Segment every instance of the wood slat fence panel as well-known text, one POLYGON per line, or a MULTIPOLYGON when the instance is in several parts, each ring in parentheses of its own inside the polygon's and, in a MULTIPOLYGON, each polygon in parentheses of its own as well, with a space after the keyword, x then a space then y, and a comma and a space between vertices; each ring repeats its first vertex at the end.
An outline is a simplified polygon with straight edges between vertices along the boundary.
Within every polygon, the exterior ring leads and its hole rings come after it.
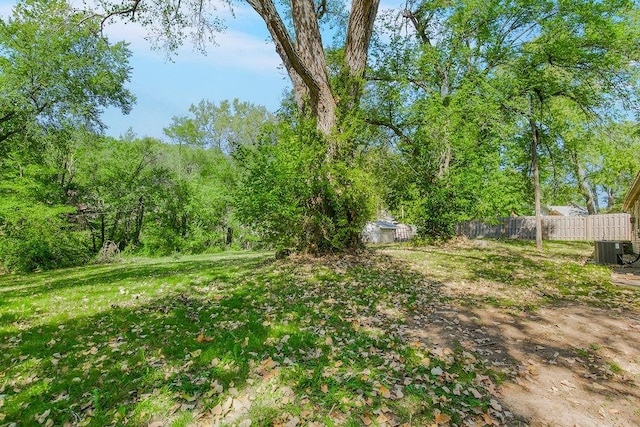
MULTIPOLYGON (((543 234, 543 239, 550 240, 574 240, 578 241, 611 240, 626 241, 631 240, 631 228, 630 215, 625 213, 619 214, 610 214, 583 216, 542 216, 543 234)), ((509 217, 499 219, 499 224, 486 224, 480 221, 467 221, 456 225, 456 233, 472 239, 485 237, 496 238, 505 238, 529 240, 535 240, 535 216, 509 217)))

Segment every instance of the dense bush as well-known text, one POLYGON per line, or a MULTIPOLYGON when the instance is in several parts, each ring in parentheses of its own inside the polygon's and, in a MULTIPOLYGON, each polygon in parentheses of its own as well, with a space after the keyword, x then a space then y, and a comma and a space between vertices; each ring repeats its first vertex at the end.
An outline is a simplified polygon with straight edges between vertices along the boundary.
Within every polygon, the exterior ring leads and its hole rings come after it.
POLYGON ((70 209, 62 207, 54 208, 38 205, 28 207, 24 206, 10 211, 4 209, 0 210, 0 262, 8 271, 20 271, 25 272, 81 265, 87 262, 91 256, 88 236, 86 232, 75 231, 64 216, 70 209))
POLYGON ((327 160, 326 140, 317 133, 312 123, 300 122, 292 126, 283 124, 270 128, 256 146, 242 148, 236 154, 236 159, 243 169, 240 184, 236 193, 236 203, 239 218, 279 248, 292 248, 322 253, 361 247, 361 231, 372 212, 371 192, 373 187, 371 176, 358 167, 354 158, 343 161, 327 160))

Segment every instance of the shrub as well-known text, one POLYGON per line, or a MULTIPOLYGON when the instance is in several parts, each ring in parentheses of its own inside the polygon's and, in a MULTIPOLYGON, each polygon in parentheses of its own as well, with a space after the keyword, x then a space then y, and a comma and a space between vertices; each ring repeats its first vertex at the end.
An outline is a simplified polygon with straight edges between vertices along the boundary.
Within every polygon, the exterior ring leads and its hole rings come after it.
POLYGON ((326 142, 322 135, 317 134, 314 123, 300 122, 292 126, 284 124, 272 127, 257 146, 243 147, 236 152, 236 159, 243 169, 240 184, 235 196, 238 216, 245 223, 259 232, 277 248, 292 248, 318 253, 348 250, 361 247, 361 230, 372 212, 371 191, 373 186, 371 176, 359 168, 355 159, 328 160, 326 142))
POLYGON ((7 270, 25 272, 81 265, 87 262, 91 256, 88 236, 86 232, 75 231, 64 215, 69 212, 71 208, 61 207, 50 207, 43 205, 26 205, 0 210, 0 261, 7 270))

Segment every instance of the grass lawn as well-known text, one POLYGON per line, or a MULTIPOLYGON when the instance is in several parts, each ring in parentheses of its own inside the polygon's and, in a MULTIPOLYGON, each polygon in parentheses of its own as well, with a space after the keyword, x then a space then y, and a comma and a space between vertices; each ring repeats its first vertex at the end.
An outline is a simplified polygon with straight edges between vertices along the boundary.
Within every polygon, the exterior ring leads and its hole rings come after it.
POLYGON ((478 356, 460 345, 444 352, 409 334, 415 316, 456 298, 460 304, 528 311, 568 301, 640 312, 640 292, 611 286, 609 269, 584 263, 592 248, 585 244, 548 243, 544 254, 537 253, 529 242, 491 242, 489 247, 463 244, 421 248, 382 246, 365 256, 316 260, 298 257, 276 262, 272 253, 235 253, 175 258, 130 260, 116 264, 84 267, 37 274, 0 276, 0 426, 7 425, 156 425, 306 425, 442 425, 473 420, 478 425, 507 422, 509 416, 496 400, 495 387, 506 378, 503 372, 485 364, 478 356), (440 292, 444 283, 457 284, 459 294, 440 292), (469 292, 470 285, 483 292, 469 292))

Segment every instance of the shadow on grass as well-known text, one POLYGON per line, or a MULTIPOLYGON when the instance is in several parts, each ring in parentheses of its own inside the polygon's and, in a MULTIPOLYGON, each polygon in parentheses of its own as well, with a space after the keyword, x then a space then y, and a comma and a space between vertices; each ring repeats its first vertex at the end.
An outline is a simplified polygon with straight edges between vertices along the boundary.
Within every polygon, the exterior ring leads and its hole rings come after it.
MULTIPOLYGON (((476 308, 460 307, 444 312, 431 312, 422 317, 422 322, 412 322, 413 334, 445 348, 454 348, 461 346, 481 358, 486 365, 504 373, 504 378, 524 385, 523 389, 531 391, 542 376, 537 397, 534 390, 528 397, 534 401, 541 395, 546 397, 554 384, 562 389, 562 380, 586 378, 591 399, 599 399, 591 403, 596 407, 611 402, 626 402, 622 406, 640 402, 640 391, 631 376, 622 374, 612 356, 600 350, 606 349, 609 353, 619 355, 640 353, 637 333, 630 329, 622 329, 616 320, 605 310, 577 305, 546 311, 543 316, 532 313, 517 314, 476 308), (429 334, 420 333, 427 327, 431 328, 429 334), (555 331, 556 336, 550 336, 549 331, 555 331)), ((571 394, 566 401, 561 390, 556 400, 570 406, 571 394)), ((515 420, 525 423, 526 419, 516 414, 515 420)), ((576 385, 568 385, 565 390, 576 385)))
MULTIPOLYGON (((585 378, 586 383, 578 383, 578 389, 586 388, 586 399, 592 398, 591 406, 596 407, 618 401, 636 408, 640 399, 640 393, 633 382, 634 362, 626 373, 615 361, 640 352, 638 333, 625 325, 624 318, 638 316, 640 291, 618 289, 611 285, 610 272, 602 267, 585 264, 586 255, 592 246, 569 243, 554 243, 550 249, 539 253, 524 244, 490 241, 485 248, 463 247, 424 249, 423 256, 411 258, 409 264, 429 278, 429 265, 443 262, 447 265, 457 265, 460 271, 444 274, 439 270, 434 273, 448 281, 441 288, 449 297, 451 305, 419 312, 410 325, 411 333, 432 345, 439 345, 451 349, 461 346, 482 358, 487 365, 503 371, 508 380, 525 383, 524 389, 531 388, 531 394, 524 393, 520 400, 547 398, 555 383, 557 395, 547 402, 557 404, 553 409, 531 406, 537 413, 539 423, 545 423, 549 411, 562 411, 573 406, 571 400, 563 397, 573 389, 560 384, 562 379, 585 378), (542 384, 536 396, 536 369, 546 371, 540 376, 542 384), (536 366, 529 364, 534 359, 536 366)), ((582 423, 582 411, 567 411, 572 416, 578 416, 572 422, 582 423)), ((632 421, 637 415, 626 412, 624 420, 632 421)), ((525 423, 525 418, 516 414, 514 421, 525 423)), ((594 420, 599 416, 596 411, 589 414, 594 420)))
MULTIPOLYGON (((393 407, 400 421, 414 420, 419 425, 433 418, 433 400, 442 396, 438 408, 455 414, 456 403, 451 378, 432 370, 437 366, 455 375, 455 381, 468 386, 475 379, 475 372, 461 369, 470 362, 462 360, 443 361, 423 350, 408 346, 402 331, 403 320, 394 317, 395 310, 414 309, 423 301, 438 303, 437 284, 424 282, 423 277, 400 268, 390 269, 369 263, 352 265, 338 272, 320 262, 301 269, 296 262, 277 263, 256 257, 247 259, 207 261, 180 261, 167 265, 160 264, 119 266, 116 271, 86 272, 89 277, 79 283, 61 273, 49 284, 29 289, 49 296, 69 288, 83 293, 88 287, 108 283, 117 290, 119 282, 150 277, 160 280, 191 273, 206 276, 207 282, 183 286, 146 302, 133 299, 112 305, 108 310, 55 323, 30 324, 22 319, 17 332, 0 333, 2 374, 0 384, 5 422, 28 424, 52 419, 53 425, 73 424, 102 426, 112 424, 144 425, 153 419, 168 419, 177 411, 190 412, 196 405, 202 413, 230 397, 226 390, 250 388, 249 380, 270 359, 280 368, 279 378, 294 390, 300 400, 309 399, 320 420, 343 412, 343 421, 358 425, 363 414, 383 404, 393 407), (385 393, 398 397, 390 402, 385 393), (404 378, 413 378, 411 384, 404 383, 404 378)), ((469 408, 487 409, 489 395, 466 397, 469 408)), ((284 411, 278 410, 261 422, 268 425, 284 411)), ((12 296, 15 302, 28 297, 25 293, 12 296)))
MULTIPOLYGON (((101 312, 73 313, 61 321, 39 321, 34 312, 0 311, 0 316, 15 324, 15 330, 0 333, 0 392, 5 423, 32 424, 44 413, 57 425, 68 423, 100 426, 112 424, 144 425, 154 419, 168 420, 173 414, 199 409, 203 413, 231 397, 231 387, 244 394, 264 366, 280 370, 278 379, 295 391, 298 406, 283 404, 256 424, 270 425, 284 412, 301 413, 301 401, 308 399, 317 421, 330 423, 339 412, 345 415, 341 422, 360 425, 362 416, 383 405, 391 408, 397 421, 423 425, 432 423, 435 409, 457 416, 464 411, 487 412, 492 395, 482 389, 478 374, 486 374, 494 358, 480 364, 463 346, 467 337, 478 355, 502 355, 501 362, 513 366, 522 363, 511 342, 496 330, 485 328, 483 334, 465 331, 479 330, 473 307, 460 307, 458 323, 446 323, 452 297, 443 295, 442 285, 391 257, 378 255, 357 260, 292 260, 280 262, 256 254, 247 257, 177 260, 68 270, 47 275, 24 276, 2 295, 10 299, 12 307, 27 307, 33 297, 54 302, 58 293, 71 292, 103 306, 101 312), (94 300, 93 288, 119 295, 119 288, 133 285, 160 289, 151 299, 113 298, 113 303, 94 300), (431 345, 411 346, 412 334, 431 330, 439 340, 450 344, 454 351, 444 358, 431 351, 431 345), (482 395, 456 392, 456 383, 466 390, 474 386, 482 395)), ((501 280, 521 268, 534 276, 538 260, 504 250, 504 255, 473 250, 471 255, 480 259, 469 271, 478 278, 501 280), (506 262, 515 266, 489 266, 506 262)), ((555 344, 548 349, 564 355, 571 351, 568 347, 555 344)), ((514 327, 525 330, 527 325, 514 318, 514 327)), ((535 341, 523 340, 523 349, 535 341)))
MULTIPOLYGON (((244 263, 243 274, 234 276, 234 282, 245 282, 240 286, 217 288, 214 294, 200 294, 192 290, 171 294, 142 305, 114 306, 106 312, 72 319, 59 324, 49 324, 22 329, 19 334, 0 334, 3 352, 0 361, 3 367, 1 381, 4 404, 2 409, 7 421, 22 424, 34 423, 40 414, 50 411, 47 416, 58 426, 66 422, 101 426, 117 422, 144 426, 152 417, 167 417, 182 405, 193 408, 190 404, 195 401, 205 410, 219 402, 219 393, 210 394, 214 383, 226 388, 243 386, 251 368, 267 357, 276 357, 276 348, 266 343, 267 338, 277 339, 282 333, 265 323, 265 288, 254 280, 274 278, 267 270, 260 271, 259 263, 244 263), (164 402, 164 407, 157 407, 158 402, 164 402)), ((299 351, 310 351, 317 338, 310 332, 295 329, 290 332, 289 341, 299 351)), ((300 316, 304 314, 288 308, 288 313, 300 316)), ((151 269, 158 274, 165 269, 151 269)), ((224 269, 227 263, 215 266, 224 269)))

